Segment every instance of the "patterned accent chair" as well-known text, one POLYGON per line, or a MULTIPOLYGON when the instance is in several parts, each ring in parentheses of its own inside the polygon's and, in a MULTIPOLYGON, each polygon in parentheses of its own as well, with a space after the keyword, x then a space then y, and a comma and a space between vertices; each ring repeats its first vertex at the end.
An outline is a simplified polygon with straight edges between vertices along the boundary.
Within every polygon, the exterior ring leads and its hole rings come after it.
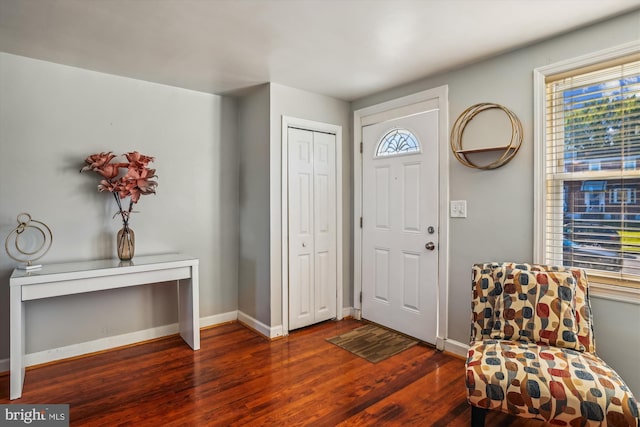
POLYGON ((466 363, 466 381, 469 403, 472 407, 472 426, 483 426, 487 410, 498 410, 521 417, 540 419, 552 425, 562 426, 637 427, 640 422, 637 402, 629 389, 617 373, 596 355, 587 280, 584 270, 562 267, 509 263, 476 264, 473 268, 473 285, 471 343, 466 363))

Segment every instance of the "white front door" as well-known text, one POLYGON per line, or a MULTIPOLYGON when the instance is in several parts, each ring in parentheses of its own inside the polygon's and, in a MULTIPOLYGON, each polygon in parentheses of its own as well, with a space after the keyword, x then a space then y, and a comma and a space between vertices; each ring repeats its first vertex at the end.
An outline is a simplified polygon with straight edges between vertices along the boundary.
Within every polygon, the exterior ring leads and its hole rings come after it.
POLYGON ((289 266, 289 329, 294 329, 336 317, 337 269, 337 237, 336 184, 336 135, 293 128, 288 128, 288 168, 289 266))
POLYGON ((438 256, 438 184, 438 109, 417 114, 363 127, 363 182, 362 187, 363 203, 362 266, 362 317, 369 320, 430 343, 436 343, 438 256))

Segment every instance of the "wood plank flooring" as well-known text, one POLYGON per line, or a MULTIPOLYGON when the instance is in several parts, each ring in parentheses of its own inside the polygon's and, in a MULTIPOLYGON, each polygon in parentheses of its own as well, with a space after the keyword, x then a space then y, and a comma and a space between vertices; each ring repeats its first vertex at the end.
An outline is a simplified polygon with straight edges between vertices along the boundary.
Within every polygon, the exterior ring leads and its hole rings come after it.
MULTIPOLYGON (((203 330, 201 336, 201 351, 194 352, 177 336, 28 369, 22 399, 9 401, 9 374, 0 375, 0 403, 69 403, 71 426, 369 426, 392 425, 415 426, 470 426, 470 410, 465 399, 464 364, 462 360, 420 344, 377 364, 372 364, 324 340, 362 325, 357 320, 347 320, 327 322, 291 333, 289 337, 270 341, 236 322, 203 330)), ((488 427, 532 427, 545 425, 539 421, 518 419, 504 414, 489 412, 486 423, 488 427)))

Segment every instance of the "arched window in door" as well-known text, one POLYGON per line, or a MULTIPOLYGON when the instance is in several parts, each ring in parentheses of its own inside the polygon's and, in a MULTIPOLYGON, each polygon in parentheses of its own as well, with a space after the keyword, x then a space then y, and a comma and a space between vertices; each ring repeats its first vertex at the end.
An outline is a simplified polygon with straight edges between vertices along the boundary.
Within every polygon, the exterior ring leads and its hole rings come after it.
POLYGON ((379 143, 376 152, 376 157, 384 157, 415 152, 420 152, 420 145, 415 135, 406 129, 393 129, 384 136, 379 143))

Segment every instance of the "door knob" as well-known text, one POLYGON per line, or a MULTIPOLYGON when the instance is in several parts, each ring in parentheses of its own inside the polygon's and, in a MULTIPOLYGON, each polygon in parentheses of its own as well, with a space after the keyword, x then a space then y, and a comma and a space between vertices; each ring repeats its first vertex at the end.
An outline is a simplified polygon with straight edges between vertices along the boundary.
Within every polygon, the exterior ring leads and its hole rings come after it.
POLYGON ((433 251, 435 249, 435 245, 434 242, 429 242, 425 244, 425 248, 428 250, 433 251))

